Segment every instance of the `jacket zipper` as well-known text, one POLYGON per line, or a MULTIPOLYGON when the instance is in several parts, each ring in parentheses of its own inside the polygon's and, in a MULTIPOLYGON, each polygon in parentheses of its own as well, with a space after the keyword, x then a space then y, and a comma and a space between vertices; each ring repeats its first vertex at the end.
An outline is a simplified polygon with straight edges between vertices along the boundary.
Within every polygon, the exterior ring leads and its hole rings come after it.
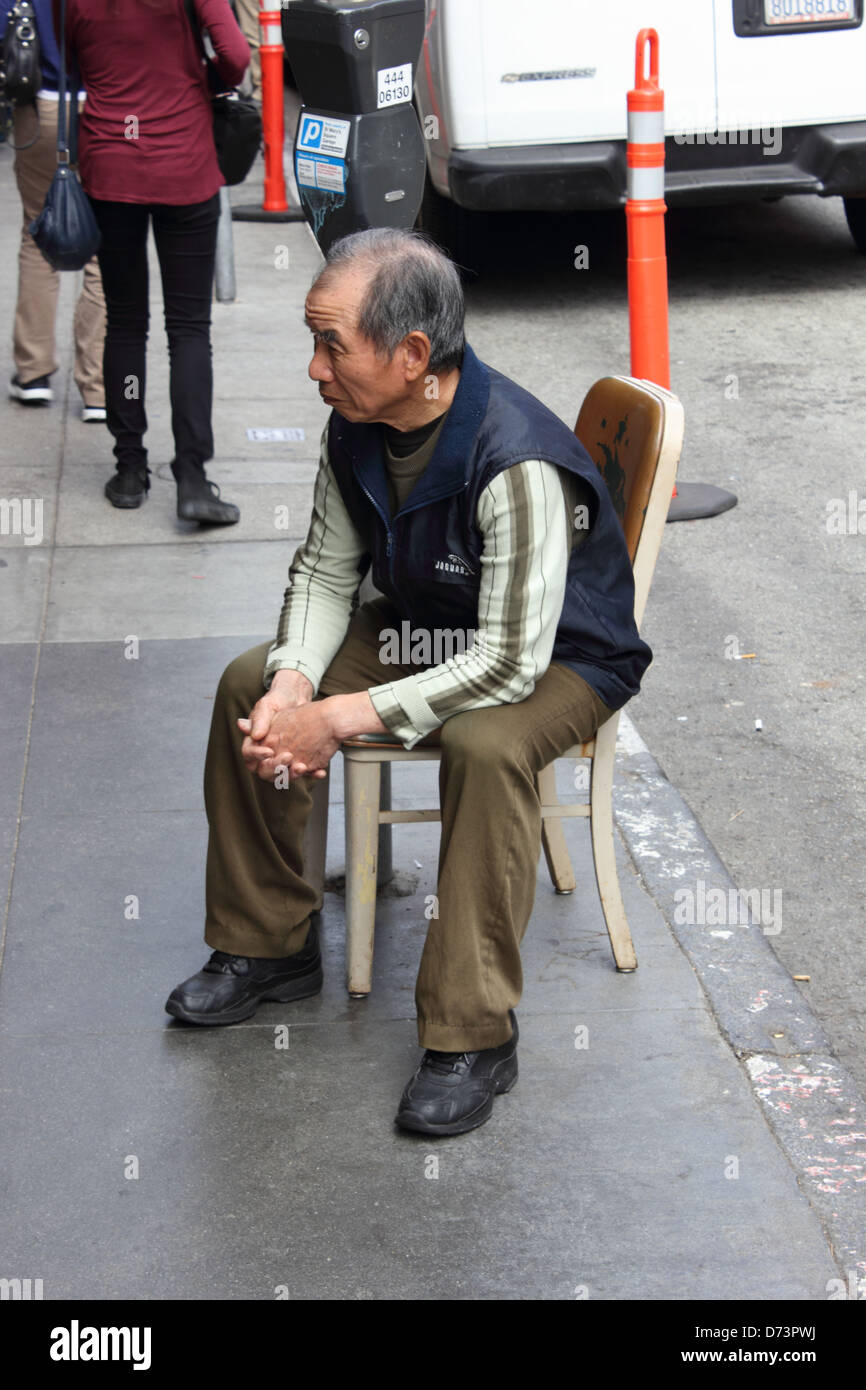
POLYGON ((395 584, 393 570, 393 536, 388 520, 362 480, 359 478, 360 485, 384 524, 386 532, 386 557, 389 563, 388 567, 392 588, 395 584))
MULTIPOLYGON (((358 478, 363 491, 383 522, 386 532, 386 558, 389 562, 388 567, 389 577, 393 587, 395 583, 393 568, 394 539, 389 522, 362 479, 358 478)), ((398 512, 394 520, 418 510, 431 503, 466 490, 470 484, 468 479, 461 488, 456 489, 452 488, 398 512)))

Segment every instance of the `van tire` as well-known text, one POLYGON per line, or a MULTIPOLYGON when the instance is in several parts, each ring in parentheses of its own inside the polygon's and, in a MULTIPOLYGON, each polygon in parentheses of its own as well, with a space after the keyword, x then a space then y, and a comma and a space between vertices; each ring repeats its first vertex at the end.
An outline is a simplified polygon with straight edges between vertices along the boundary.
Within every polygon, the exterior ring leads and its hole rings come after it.
POLYGON ((425 233, 455 261, 465 279, 467 274, 474 278, 480 269, 481 249, 480 218, 478 214, 462 208, 449 199, 439 194, 432 185, 428 175, 425 179, 425 187, 420 210, 416 222, 416 227, 425 233))
POLYGON ((843 200, 847 222, 852 236, 858 250, 866 255, 866 196, 846 196, 843 200))

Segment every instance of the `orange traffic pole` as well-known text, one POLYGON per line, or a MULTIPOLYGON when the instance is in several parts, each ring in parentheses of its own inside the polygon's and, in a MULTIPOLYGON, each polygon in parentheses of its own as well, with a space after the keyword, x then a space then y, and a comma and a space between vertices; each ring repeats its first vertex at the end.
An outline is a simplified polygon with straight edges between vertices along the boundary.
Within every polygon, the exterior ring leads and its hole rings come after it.
MULTIPOLYGON (((643 28, 636 38, 635 88, 627 93, 628 131, 627 142, 627 186, 628 286, 631 358, 631 375, 670 389, 667 264, 665 242, 665 197, 664 94, 659 85, 659 39, 656 29, 643 28), (649 75, 646 71, 647 46, 649 50, 649 75)), ((695 519, 716 515, 737 504, 737 496, 711 484, 684 482, 674 488, 668 521, 695 519)))
POLYGON ((670 388, 667 269, 664 221, 666 206, 664 199, 664 92, 658 87, 659 61, 659 42, 656 30, 644 27, 637 36, 635 88, 628 92, 627 196, 626 211, 628 243, 628 287, 632 375, 670 388), (650 52, 650 72, 645 72, 647 44, 650 52))
POLYGON ((261 33, 260 53, 262 85, 262 112, 265 164, 263 211, 275 212, 288 211, 283 164, 284 132, 283 51, 280 10, 267 10, 262 7, 259 17, 261 33))

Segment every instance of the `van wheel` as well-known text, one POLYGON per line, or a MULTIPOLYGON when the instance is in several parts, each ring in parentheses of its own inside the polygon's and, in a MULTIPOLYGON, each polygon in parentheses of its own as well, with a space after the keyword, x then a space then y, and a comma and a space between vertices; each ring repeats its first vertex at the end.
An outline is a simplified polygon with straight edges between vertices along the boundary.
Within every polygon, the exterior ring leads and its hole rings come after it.
POLYGON ((850 231, 858 250, 866 255, 866 196, 850 196, 843 199, 846 217, 850 231))
POLYGON ((478 214, 459 207, 451 200, 442 196, 433 188, 428 175, 425 179, 425 189, 415 227, 423 231, 455 261, 465 279, 467 273, 474 278, 480 269, 481 250, 480 219, 478 214))

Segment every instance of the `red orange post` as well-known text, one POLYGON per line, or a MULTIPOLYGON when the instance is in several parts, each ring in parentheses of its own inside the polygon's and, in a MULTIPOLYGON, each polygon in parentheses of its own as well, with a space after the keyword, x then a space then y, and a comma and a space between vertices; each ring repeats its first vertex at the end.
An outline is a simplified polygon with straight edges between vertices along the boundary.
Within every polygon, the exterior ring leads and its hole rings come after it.
POLYGON ((664 93, 658 86, 659 62, 659 42, 656 30, 646 27, 637 35, 635 88, 628 92, 627 196, 626 211, 628 243, 628 286, 632 375, 670 388, 667 270, 664 221, 666 206, 664 199, 664 93), (647 45, 650 56, 648 76, 645 69, 647 45))
POLYGON ((265 171, 263 211, 283 212, 288 209, 283 164, 284 130, 283 67, 283 49, 280 10, 267 10, 263 8, 259 16, 261 35, 260 53, 262 82, 262 113, 265 161, 265 171))

